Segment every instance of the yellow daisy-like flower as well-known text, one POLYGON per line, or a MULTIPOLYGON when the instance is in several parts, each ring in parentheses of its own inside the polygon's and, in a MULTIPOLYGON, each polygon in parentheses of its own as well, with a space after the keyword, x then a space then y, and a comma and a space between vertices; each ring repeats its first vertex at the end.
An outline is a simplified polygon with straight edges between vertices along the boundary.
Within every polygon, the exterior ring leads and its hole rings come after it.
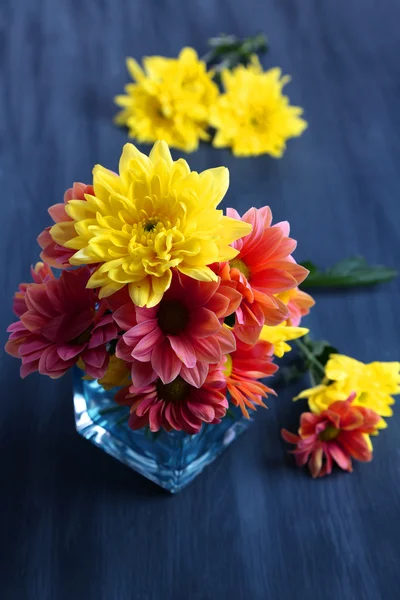
POLYGON ((286 147, 286 140, 291 137, 300 136, 307 127, 307 122, 300 117, 304 111, 299 107, 289 105, 289 99, 282 94, 282 89, 290 80, 289 76, 282 76, 280 68, 274 68, 264 72, 257 57, 253 56, 249 66, 240 65, 232 71, 226 70, 222 71, 222 81, 225 91, 218 99, 211 111, 210 124, 218 130, 213 141, 214 147, 232 147, 233 153, 237 156, 249 156, 267 153, 276 158, 281 157, 286 147))
POLYGON ((127 58, 127 67, 130 74, 136 82, 125 86, 126 95, 116 96, 115 103, 124 109, 115 117, 115 123, 129 127, 129 135, 144 143, 151 143, 162 138, 171 146, 190 152, 194 151, 198 148, 199 140, 209 140, 207 131, 210 106, 214 103, 218 95, 218 88, 212 80, 213 74, 207 71, 204 61, 199 60, 196 52, 191 48, 184 48, 176 59, 157 56, 147 57, 143 60, 144 71, 133 58, 127 58))
POLYGON ((291 346, 285 342, 299 338, 309 333, 308 328, 288 326, 286 321, 277 326, 268 326, 264 325, 260 335, 260 340, 266 341, 274 345, 274 355, 280 358, 287 352, 291 351, 291 346))
MULTIPOLYGON (((382 417, 390 417, 393 413, 391 406, 395 402, 392 396, 400 393, 400 362, 376 362, 365 364, 352 358, 338 354, 333 354, 325 366, 325 379, 321 385, 303 391, 295 399, 307 398, 310 409, 313 413, 318 414, 327 408, 333 402, 337 400, 344 400, 354 391, 357 395, 352 404, 363 406, 374 411, 382 417)), ((387 426, 382 418, 377 428, 383 428, 387 426)))
POLYGON ((130 372, 124 361, 120 359, 115 355, 111 355, 108 366, 106 371, 104 375, 98 382, 107 391, 113 388, 122 386, 126 386, 131 384, 130 372))
POLYGON ((100 298, 109 296, 128 284, 131 299, 136 305, 151 307, 159 303, 165 291, 169 288, 174 267, 184 274, 201 281, 216 281, 218 276, 206 265, 231 259, 239 253, 229 245, 251 231, 251 225, 225 216, 216 208, 224 196, 229 184, 229 171, 223 167, 206 170, 202 173, 192 172, 184 159, 173 161, 166 143, 160 140, 154 146, 148 157, 131 144, 125 144, 119 165, 119 175, 99 165, 94 168, 93 177, 94 195, 85 194, 85 200, 69 200, 64 209, 74 223, 77 236, 66 240, 66 226, 70 230, 71 221, 56 223, 50 231, 54 241, 77 252, 69 259, 72 265, 99 264, 88 282, 89 288, 100 288, 100 298))

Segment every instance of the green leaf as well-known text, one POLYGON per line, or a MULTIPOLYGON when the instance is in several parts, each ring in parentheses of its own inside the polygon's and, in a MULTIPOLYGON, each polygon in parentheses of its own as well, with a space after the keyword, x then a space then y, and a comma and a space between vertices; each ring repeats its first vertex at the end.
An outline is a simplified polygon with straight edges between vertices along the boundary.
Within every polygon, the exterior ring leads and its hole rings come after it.
POLYGON ((396 277, 398 273, 395 269, 383 266, 370 266, 363 257, 356 256, 345 259, 337 263, 331 268, 324 271, 320 271, 315 264, 310 261, 306 261, 301 264, 311 272, 305 281, 301 284, 300 288, 313 288, 320 287, 341 288, 357 286, 373 285, 379 283, 390 281, 396 277))
POLYGON ((262 33, 257 34, 246 38, 242 40, 232 35, 221 34, 209 40, 208 43, 210 50, 203 58, 207 65, 213 67, 214 71, 218 72, 224 69, 231 69, 240 64, 248 65, 252 54, 259 54, 264 53, 268 50, 267 37, 262 33))

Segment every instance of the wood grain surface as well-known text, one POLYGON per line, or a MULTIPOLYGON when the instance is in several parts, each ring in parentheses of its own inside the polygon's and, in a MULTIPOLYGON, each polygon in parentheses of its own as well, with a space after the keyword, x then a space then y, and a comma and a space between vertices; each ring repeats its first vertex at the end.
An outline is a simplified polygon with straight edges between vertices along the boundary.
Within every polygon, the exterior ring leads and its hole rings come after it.
MULTIPOLYGON (((114 169, 127 133, 113 126, 113 97, 126 84, 125 55, 176 55, 183 45, 192 45, 202 54, 208 37, 223 32, 246 36, 261 30, 268 34, 271 48, 264 66, 279 66, 294 77, 287 90, 292 102, 305 107, 309 128, 301 139, 290 141, 284 158, 235 159, 230 153, 205 146, 187 159, 195 170, 221 165, 229 166, 232 182, 225 202, 240 210, 269 203, 277 220, 288 219, 298 243, 297 260, 314 259, 323 267, 349 255, 362 254, 371 262, 396 266, 399 262, 400 111, 399 4, 394 0, 373 1, 269 0, 0 0, 0 188, 1 342, 6 341, 5 328, 12 320, 11 297, 19 282, 28 278, 30 265, 38 259, 37 235, 49 222, 47 206, 62 200, 64 190, 75 181, 90 181, 91 169, 97 162, 114 169)), ((375 457, 371 465, 357 465, 352 475, 337 473, 324 480, 312 481, 305 471, 296 469, 279 434, 280 427, 295 429, 302 406, 290 401, 306 382, 299 382, 269 401, 270 410, 258 413, 254 427, 180 495, 171 497, 80 438, 74 431, 70 378, 54 381, 34 375, 20 381, 17 361, 1 353, 0 459, 2 487, 0 497, 0 597, 4 600, 335 600, 394 600, 400 597, 399 509, 400 505, 399 462, 400 408, 374 443, 375 457)), ((306 322, 316 338, 326 338, 345 353, 365 361, 399 359, 399 280, 371 290, 318 294, 316 308, 306 322)))

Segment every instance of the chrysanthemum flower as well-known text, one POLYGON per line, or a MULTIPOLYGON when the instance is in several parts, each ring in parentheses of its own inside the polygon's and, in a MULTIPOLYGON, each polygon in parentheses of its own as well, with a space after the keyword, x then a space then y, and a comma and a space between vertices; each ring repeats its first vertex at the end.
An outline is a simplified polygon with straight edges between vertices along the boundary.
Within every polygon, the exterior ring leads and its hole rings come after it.
POLYGON ((158 305, 152 308, 141 308, 134 305, 130 300, 114 312, 114 318, 121 329, 126 331, 116 348, 116 355, 127 362, 132 362, 132 381, 137 386, 145 386, 159 377, 165 385, 175 380, 179 376, 195 387, 202 387, 211 363, 219 363, 223 355, 234 350, 236 346, 234 335, 223 323, 224 319, 235 311, 241 300, 241 296, 238 292, 222 282, 200 282, 175 272, 170 287, 158 305))
MULTIPOLYGON (((14 293, 13 304, 13 312, 19 317, 28 310, 25 300, 25 295, 26 291, 31 283, 21 283, 18 288, 18 291, 14 293)), ((34 283, 42 283, 50 279, 54 279, 54 276, 49 266, 41 262, 37 262, 34 267, 31 267, 31 273, 32 279, 34 283)))
POLYGON ((313 478, 320 477, 331 473, 334 462, 343 470, 352 471, 352 458, 359 461, 368 462, 372 460, 372 446, 368 436, 375 433, 380 416, 373 411, 360 406, 353 406, 354 393, 347 400, 334 402, 329 408, 318 415, 311 413, 303 413, 301 417, 299 435, 292 434, 283 428, 282 435, 287 443, 295 444, 296 448, 293 452, 298 466, 304 466, 308 461, 308 466, 313 478))
POLYGON ((55 242, 50 233, 51 227, 47 227, 38 237, 38 243, 42 249, 41 256, 42 260, 49 265, 55 268, 66 268, 70 267, 69 260, 75 251, 64 247, 67 242, 76 236, 75 226, 72 218, 68 216, 65 210, 66 205, 71 199, 85 201, 85 194, 94 195, 93 186, 78 182, 75 182, 72 188, 67 189, 64 195, 64 203, 55 204, 48 209, 49 214, 57 225, 57 238, 59 243, 55 242))
POLYGON ((197 388, 191 385, 179 376, 170 383, 164 384, 159 378, 148 386, 124 388, 117 393, 115 399, 118 403, 130 406, 129 426, 135 430, 147 426, 154 432, 162 428, 168 431, 173 429, 191 434, 199 433, 203 423, 219 423, 226 413, 228 402, 222 390, 225 384, 221 371, 214 365, 210 370, 201 388, 197 388))
POLYGON ((131 384, 130 371, 129 367, 124 361, 119 359, 115 354, 110 356, 110 359, 105 373, 102 378, 97 381, 107 391, 116 387, 123 387, 127 386, 131 384))
POLYGON ((290 326, 286 321, 281 324, 276 326, 263 326, 260 336, 260 340, 266 341, 273 345, 273 354, 280 358, 287 352, 291 351, 291 346, 285 342, 297 339, 309 333, 308 328, 290 326))
POLYGON ((269 206, 258 209, 252 208, 241 217, 235 209, 228 209, 227 214, 234 219, 241 220, 252 226, 252 230, 250 234, 232 244, 239 254, 226 264, 219 265, 216 270, 223 280, 235 282, 237 289, 243 296, 243 300, 236 314, 236 320, 234 330, 237 337, 246 343, 256 343, 264 323, 268 325, 276 325, 290 317, 288 307, 276 295, 292 289, 304 280, 308 273, 306 269, 296 263, 291 255, 296 246, 296 241, 288 237, 289 233, 289 224, 284 222, 271 226, 272 214, 269 206))
POLYGON ((281 93, 283 88, 290 80, 289 76, 282 76, 280 68, 274 68, 264 72, 256 56, 253 56, 251 64, 247 67, 240 65, 232 71, 226 70, 222 71, 222 81, 225 91, 217 100, 211 111, 210 124, 218 130, 213 140, 214 147, 231 147, 233 152, 237 156, 247 156, 267 153, 276 158, 282 157, 288 138, 300 136, 307 127, 307 122, 301 118, 303 110, 299 107, 289 105, 289 99, 281 93))
POLYGON ((166 142, 156 142, 148 158, 129 143, 125 145, 119 164, 120 177, 99 165, 94 168, 94 195, 85 194, 86 201, 71 200, 67 203, 66 212, 74 221, 77 236, 66 242, 63 230, 56 223, 50 232, 55 241, 77 251, 70 260, 73 265, 101 263, 88 282, 89 288, 101 288, 99 297, 108 297, 127 284, 133 302, 139 306, 152 307, 159 303, 164 293, 170 287, 173 268, 199 281, 217 281, 217 276, 207 265, 219 261, 232 259, 238 253, 230 244, 251 230, 251 225, 225 216, 216 208, 228 188, 228 171, 224 168, 210 169, 201 173, 191 172, 186 162, 181 159, 173 162, 166 142))
POLYGON ((299 327, 302 317, 308 315, 310 310, 315 304, 315 302, 312 296, 302 291, 297 287, 293 289, 279 294, 278 297, 288 308, 290 316, 286 323, 290 326, 299 327))
POLYGON ((224 367, 224 375, 226 379, 227 392, 229 393, 233 404, 240 407, 245 417, 249 418, 249 414, 248 409, 256 410, 257 406, 261 406, 266 407, 262 399, 267 397, 268 393, 276 395, 274 391, 258 380, 272 375, 277 371, 278 367, 272 363, 270 343, 261 341, 252 346, 245 344, 238 339, 236 350, 232 353, 227 355, 224 367))
POLYGON ((81 358, 89 375, 97 379, 104 375, 109 359, 106 343, 117 337, 118 331, 111 314, 105 314, 106 308, 104 302, 96 310, 97 297, 94 291, 85 288, 91 271, 85 267, 71 271, 64 271, 59 279, 48 279, 43 283, 32 283, 26 288, 24 298, 27 308, 21 316, 20 321, 13 323, 8 329, 11 335, 6 345, 6 351, 22 360, 21 373, 22 378, 35 371, 56 378, 60 377, 81 358))
POLYGON ((115 103, 124 109, 115 117, 115 123, 128 127, 130 136, 143 143, 151 143, 162 138, 171 146, 190 152, 198 148, 199 140, 208 140, 210 136, 207 132, 210 106, 214 103, 218 95, 218 88, 212 80, 212 73, 207 72, 205 63, 198 59, 197 53, 191 48, 183 48, 177 59, 156 56, 144 58, 144 71, 133 58, 127 58, 127 69, 135 82, 125 86, 126 95, 120 95, 115 98, 115 103))
MULTIPOLYGON (((338 354, 332 354, 325 367, 325 379, 321 385, 305 390, 294 399, 307 398, 310 409, 313 413, 318 414, 327 408, 336 400, 344 400, 353 390, 356 394, 354 404, 368 408, 383 417, 390 417, 393 413, 391 406, 395 402, 392 396, 400 393, 400 362, 374 362, 366 364, 349 357, 338 354)), ((379 429, 387 426, 382 418, 379 423, 379 429)))

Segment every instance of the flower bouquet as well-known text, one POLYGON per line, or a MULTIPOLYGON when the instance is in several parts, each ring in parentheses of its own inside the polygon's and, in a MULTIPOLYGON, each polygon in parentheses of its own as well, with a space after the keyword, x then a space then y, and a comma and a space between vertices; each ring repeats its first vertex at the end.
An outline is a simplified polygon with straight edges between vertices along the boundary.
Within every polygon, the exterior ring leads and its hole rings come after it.
POLYGON ((77 431, 108 452, 173 493, 188 483, 248 425, 251 415, 273 391, 260 380, 277 372, 274 356, 284 354, 287 340, 302 336, 308 331, 298 325, 313 303, 312 298, 297 288, 309 272, 291 257, 297 243, 289 237, 288 222, 273 224, 270 208, 251 208, 241 217, 236 210, 227 209, 225 216, 218 206, 228 189, 229 173, 224 167, 193 173, 184 159, 173 161, 166 143, 158 140, 147 157, 131 144, 124 145, 118 174, 97 164, 93 171, 93 185, 76 183, 65 194, 63 202, 48 209, 54 223, 40 234, 41 260, 32 270, 32 283, 21 283, 14 299, 14 310, 19 320, 10 326, 6 351, 21 360, 21 377, 36 372, 58 379, 74 366, 74 397, 77 431), (61 269, 61 276, 56 279, 53 269, 61 269))

